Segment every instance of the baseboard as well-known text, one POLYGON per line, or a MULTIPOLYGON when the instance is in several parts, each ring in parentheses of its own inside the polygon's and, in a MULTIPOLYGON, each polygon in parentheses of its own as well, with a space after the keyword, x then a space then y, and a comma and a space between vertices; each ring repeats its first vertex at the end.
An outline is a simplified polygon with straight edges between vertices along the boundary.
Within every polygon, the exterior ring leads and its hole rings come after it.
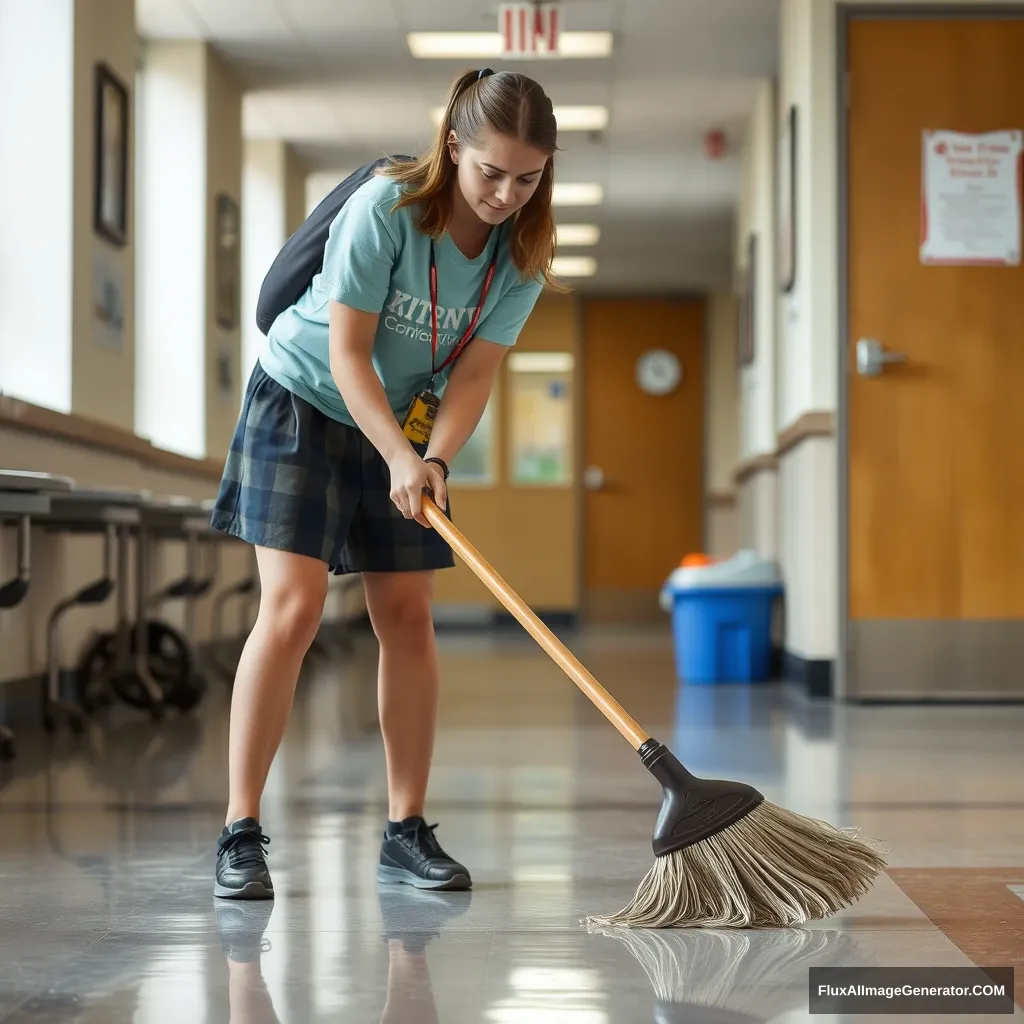
POLYGON ((922 707, 945 706, 957 707, 970 706, 1017 706, 1024 705, 1024 697, 994 698, 981 697, 977 698, 966 696, 962 698, 954 697, 904 697, 899 695, 892 697, 877 696, 869 697, 847 697, 845 702, 862 706, 907 706, 922 707))
POLYGON ((804 689, 808 696, 815 698, 829 698, 833 696, 834 662, 830 659, 807 659, 786 650, 783 654, 783 678, 798 684, 804 689))
MULTIPOLYGON (((535 613, 542 622, 549 628, 553 630, 561 629, 573 630, 579 627, 579 615, 573 611, 534 609, 535 613)), ((492 627, 498 629, 512 628, 522 630, 523 626, 512 614, 504 611, 494 612, 492 627)))
MULTIPOLYGON (((511 613, 499 610, 487 611, 482 614, 464 615, 440 614, 435 616, 434 623, 435 632, 439 634, 462 633, 490 633, 502 631, 523 630, 522 626, 511 613)), ((578 613, 570 611, 534 609, 535 613, 547 627, 553 630, 576 630, 579 625, 578 613)), ((364 614, 350 619, 346 627, 353 632, 372 632, 369 616, 364 614)))
MULTIPOLYGON (((482 614, 476 614, 471 617, 437 616, 434 621, 435 631, 439 633, 462 632, 489 632, 523 630, 523 626, 519 622, 511 613, 503 610, 495 610, 482 614)), ((579 615, 573 611, 534 609, 534 613, 550 630, 575 630, 579 623, 579 615)))

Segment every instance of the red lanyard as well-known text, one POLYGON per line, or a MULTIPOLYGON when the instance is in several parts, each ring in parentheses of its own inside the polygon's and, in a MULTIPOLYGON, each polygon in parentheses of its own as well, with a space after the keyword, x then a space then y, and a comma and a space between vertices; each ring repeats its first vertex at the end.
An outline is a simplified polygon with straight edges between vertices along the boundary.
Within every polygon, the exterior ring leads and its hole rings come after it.
POLYGON ((433 378, 453 362, 472 338, 480 317, 496 270, 500 241, 500 233, 495 242, 494 252, 485 278, 478 303, 472 319, 462 337, 439 368, 435 366, 436 356, 439 343, 437 310, 438 304, 437 272, 433 239, 430 245, 430 275, 432 368, 431 387, 433 383, 433 378))

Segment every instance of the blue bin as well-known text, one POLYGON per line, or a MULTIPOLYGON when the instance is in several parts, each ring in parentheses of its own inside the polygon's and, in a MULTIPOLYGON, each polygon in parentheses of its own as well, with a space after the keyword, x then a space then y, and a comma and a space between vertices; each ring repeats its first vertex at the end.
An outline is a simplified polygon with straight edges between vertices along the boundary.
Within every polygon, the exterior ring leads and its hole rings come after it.
POLYGON ((774 604, 784 592, 780 584, 767 585, 692 587, 671 590, 676 671, 680 681, 695 684, 731 682, 760 682, 769 678, 772 658, 772 621, 774 604))

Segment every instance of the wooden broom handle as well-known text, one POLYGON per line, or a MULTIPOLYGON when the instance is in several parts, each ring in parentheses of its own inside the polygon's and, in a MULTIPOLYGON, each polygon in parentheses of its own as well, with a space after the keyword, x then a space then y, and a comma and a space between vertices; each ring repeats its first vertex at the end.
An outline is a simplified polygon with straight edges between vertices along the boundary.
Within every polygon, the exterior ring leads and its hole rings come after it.
POLYGON ((576 684, 636 750, 650 738, 639 726, 542 622, 450 521, 427 494, 422 494, 422 507, 425 518, 489 589, 525 628, 548 654, 576 684))

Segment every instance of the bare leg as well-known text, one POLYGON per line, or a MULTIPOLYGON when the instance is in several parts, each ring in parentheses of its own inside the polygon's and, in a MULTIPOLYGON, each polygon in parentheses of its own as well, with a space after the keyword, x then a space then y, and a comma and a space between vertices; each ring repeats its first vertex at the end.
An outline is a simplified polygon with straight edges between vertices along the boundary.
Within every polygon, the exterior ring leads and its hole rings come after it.
POLYGON ((387 761, 390 821, 398 822, 412 816, 422 816, 433 750, 437 713, 439 668, 431 612, 432 572, 374 573, 364 575, 368 612, 380 646, 378 677, 379 714, 387 761))
POLYGON ((256 548, 262 590, 257 620, 244 648, 237 669, 231 704, 229 750, 229 799, 226 824, 248 817, 259 820, 261 798, 269 771, 286 728, 302 661, 321 622, 328 581, 326 565, 319 560, 276 550, 256 548))

